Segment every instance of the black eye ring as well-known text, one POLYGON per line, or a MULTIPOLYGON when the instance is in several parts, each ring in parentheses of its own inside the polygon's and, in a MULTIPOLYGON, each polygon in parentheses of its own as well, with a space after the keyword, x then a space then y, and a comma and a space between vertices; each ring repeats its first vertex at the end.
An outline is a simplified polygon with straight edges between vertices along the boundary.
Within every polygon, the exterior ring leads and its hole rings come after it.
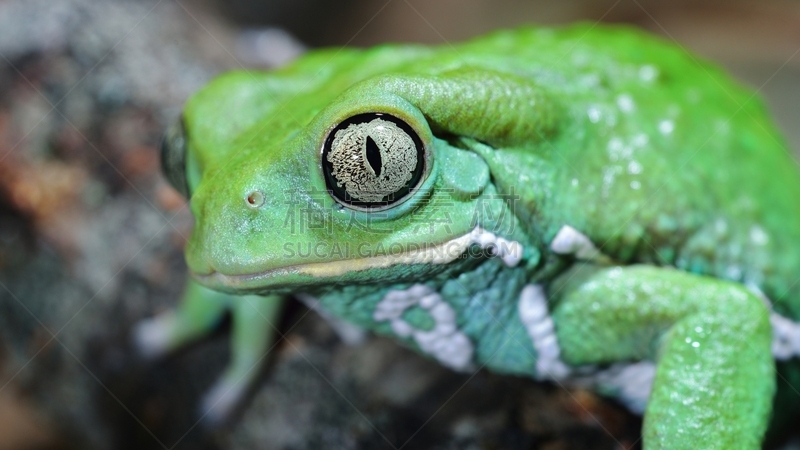
POLYGON ((161 144, 161 158, 162 170, 169 183, 173 187, 187 199, 191 196, 190 195, 186 173, 186 149, 187 145, 186 140, 185 130, 182 118, 180 118, 167 128, 161 144))
POLYGON ((425 147, 418 133, 406 122, 390 114, 375 112, 355 115, 341 122, 330 131, 322 147, 322 166, 328 190, 337 201, 353 209, 374 211, 393 207, 405 200, 420 183, 426 171, 425 147))

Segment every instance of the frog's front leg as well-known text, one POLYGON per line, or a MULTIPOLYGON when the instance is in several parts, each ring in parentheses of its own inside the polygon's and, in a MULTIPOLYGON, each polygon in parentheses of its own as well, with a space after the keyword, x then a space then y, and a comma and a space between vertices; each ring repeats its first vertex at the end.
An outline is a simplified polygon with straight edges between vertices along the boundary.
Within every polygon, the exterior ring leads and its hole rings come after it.
POLYGON ((280 296, 263 296, 248 295, 232 298, 232 311, 231 359, 223 374, 203 397, 200 408, 201 417, 206 423, 215 424, 225 421, 236 406, 240 404, 246 391, 253 385, 268 354, 272 348, 278 329, 278 322, 285 299, 280 296))
POLYGON ((176 309, 165 312, 153 318, 142 320, 134 330, 134 341, 140 353, 149 358, 154 358, 175 350, 210 333, 229 310, 232 315, 231 359, 222 376, 204 396, 200 408, 200 414, 204 421, 210 424, 219 423, 227 419, 232 411, 240 402, 243 395, 255 380, 262 363, 274 340, 278 318, 284 302, 283 298, 276 296, 261 297, 255 296, 233 296, 208 289, 189 280, 180 304, 176 309))
POLYGON ((656 376, 645 413, 643 436, 646 449, 759 449, 766 429, 775 388, 774 362, 771 353, 771 330, 765 303, 741 285, 665 268, 638 266, 603 268, 579 266, 551 285, 550 292, 557 304, 553 314, 563 359, 571 365, 605 363, 628 360, 654 359, 657 363, 656 376))

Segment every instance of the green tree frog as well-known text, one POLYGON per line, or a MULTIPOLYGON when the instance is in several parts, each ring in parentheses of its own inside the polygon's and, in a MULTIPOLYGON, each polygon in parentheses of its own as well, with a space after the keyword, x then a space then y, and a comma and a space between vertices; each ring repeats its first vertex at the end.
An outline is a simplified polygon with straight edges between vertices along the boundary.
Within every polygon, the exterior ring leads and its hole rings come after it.
POLYGON ((224 417, 254 379, 255 367, 272 343, 282 300, 292 296, 352 326, 390 336, 457 371, 487 370, 597 389, 644 414, 644 448, 760 449, 774 404, 788 398, 776 381, 800 352, 800 176, 760 98, 730 79, 723 71, 671 44, 631 28, 581 25, 555 29, 529 27, 496 33, 454 46, 385 45, 366 50, 344 49, 314 51, 285 68, 269 72, 237 71, 220 76, 188 100, 180 121, 168 131, 163 150, 163 164, 171 184, 189 198, 196 224, 185 251, 191 278, 179 308, 138 324, 134 338, 145 355, 161 355, 209 332, 229 310, 233 314, 232 362, 202 402, 209 419, 224 417))

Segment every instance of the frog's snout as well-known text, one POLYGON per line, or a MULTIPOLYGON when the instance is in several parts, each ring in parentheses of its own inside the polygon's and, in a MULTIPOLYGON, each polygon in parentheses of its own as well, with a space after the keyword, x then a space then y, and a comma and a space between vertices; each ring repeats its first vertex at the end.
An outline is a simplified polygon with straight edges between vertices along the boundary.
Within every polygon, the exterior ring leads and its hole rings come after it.
POLYGON ((201 251, 197 251, 197 248, 192 245, 187 247, 185 255, 187 265, 192 276, 208 276, 214 274, 216 270, 210 261, 206 260, 207 256, 201 251))
POLYGON ((187 142, 183 118, 184 117, 180 117, 168 127, 163 138, 161 146, 161 160, 163 173, 171 185, 187 199, 191 196, 190 195, 186 174, 186 164, 187 142))

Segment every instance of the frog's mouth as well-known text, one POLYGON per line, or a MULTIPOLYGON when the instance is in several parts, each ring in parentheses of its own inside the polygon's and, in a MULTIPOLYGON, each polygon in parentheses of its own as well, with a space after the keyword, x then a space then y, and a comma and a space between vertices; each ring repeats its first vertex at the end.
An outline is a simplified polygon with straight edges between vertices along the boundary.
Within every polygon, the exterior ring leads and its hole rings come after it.
POLYGON ((208 287, 234 291, 255 290, 266 288, 280 288, 316 280, 323 280, 366 272, 373 269, 381 269, 399 265, 414 265, 419 264, 438 265, 450 263, 464 255, 475 244, 483 250, 488 250, 491 256, 501 257, 507 266, 514 266, 521 260, 523 247, 519 242, 507 240, 477 226, 469 233, 438 244, 415 245, 403 251, 366 257, 307 263, 289 265, 246 274, 226 274, 216 271, 205 274, 192 273, 193 277, 200 283, 208 287))

